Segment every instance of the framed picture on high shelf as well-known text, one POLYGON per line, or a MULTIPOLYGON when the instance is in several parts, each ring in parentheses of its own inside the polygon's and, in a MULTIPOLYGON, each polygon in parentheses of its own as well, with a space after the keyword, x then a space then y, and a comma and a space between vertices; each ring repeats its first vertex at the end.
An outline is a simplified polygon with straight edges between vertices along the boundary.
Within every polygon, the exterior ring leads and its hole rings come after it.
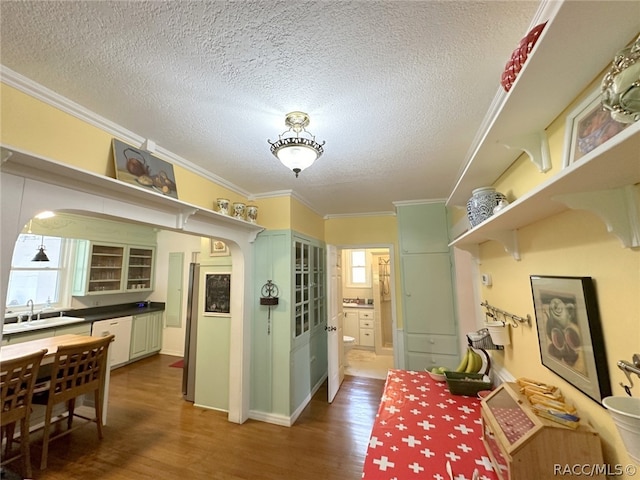
POLYGON ((594 284, 591 277, 574 277, 540 276, 530 276, 536 318, 538 338, 542 364, 597 402, 601 402, 602 398, 611 395, 611 388, 605 349, 594 284))
POLYGON ((210 256, 229 256, 229 249, 227 245, 222 241, 214 239, 210 239, 210 256))
POLYGON ((599 86, 567 116, 566 124, 563 161, 563 168, 567 167, 572 164, 616 135, 629 125, 615 121, 609 111, 605 110, 601 103, 601 92, 599 86))
POLYGON ((117 180, 127 183, 158 193, 178 199, 177 187, 174 174, 173 165, 154 156, 145 150, 131 146, 114 138, 112 142, 113 153, 117 180))
POLYGON ((204 316, 227 316, 230 312, 230 273, 207 273, 205 276, 205 307, 204 316))

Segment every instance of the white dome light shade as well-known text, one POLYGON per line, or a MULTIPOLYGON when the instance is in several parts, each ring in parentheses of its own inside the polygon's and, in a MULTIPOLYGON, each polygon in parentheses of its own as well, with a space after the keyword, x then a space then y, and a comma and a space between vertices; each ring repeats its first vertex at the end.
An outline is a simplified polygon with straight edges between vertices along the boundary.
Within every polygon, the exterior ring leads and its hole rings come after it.
POLYGON ((298 173, 303 170, 312 165, 314 161, 318 158, 318 154, 316 150, 306 145, 297 145, 291 144, 285 147, 280 148, 277 154, 278 159, 286 166, 293 171, 298 173))
POLYGON ((268 141, 271 146, 271 152, 287 167, 294 172, 297 178, 300 172, 312 165, 314 161, 322 155, 324 142, 320 144, 315 141, 315 137, 308 133, 305 128, 309 123, 309 118, 307 114, 302 112, 292 112, 286 115, 285 124, 290 128, 279 136, 279 140, 275 142, 268 141), (303 137, 299 136, 300 132, 307 134, 310 138, 303 137), (284 136, 288 133, 292 134, 289 136, 284 136))

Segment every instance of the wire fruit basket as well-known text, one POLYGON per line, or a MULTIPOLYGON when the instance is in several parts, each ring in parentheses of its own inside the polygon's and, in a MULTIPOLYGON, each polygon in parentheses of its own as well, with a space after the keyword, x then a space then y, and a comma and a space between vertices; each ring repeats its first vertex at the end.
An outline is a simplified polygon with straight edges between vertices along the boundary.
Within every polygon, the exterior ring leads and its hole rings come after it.
POLYGON ((483 328, 475 332, 471 332, 467 334, 468 344, 474 348, 478 349, 489 350, 501 350, 505 348, 501 345, 495 345, 492 340, 489 332, 487 328, 483 328))

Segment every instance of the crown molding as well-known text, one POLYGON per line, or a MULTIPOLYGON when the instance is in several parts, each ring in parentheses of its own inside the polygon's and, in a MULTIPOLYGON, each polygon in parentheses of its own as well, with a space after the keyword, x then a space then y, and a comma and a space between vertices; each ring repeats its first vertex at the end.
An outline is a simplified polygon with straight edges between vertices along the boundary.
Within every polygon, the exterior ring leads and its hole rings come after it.
POLYGON ((382 212, 357 213, 351 214, 328 214, 323 217, 326 220, 330 219, 351 218, 372 217, 387 216, 391 216, 395 217, 396 213, 392 211, 386 211, 382 212))
MULTIPOLYGON (((138 148, 142 148, 148 143, 147 139, 101 116, 24 76, 0 64, 0 81, 22 92, 110 134, 127 143, 138 148)), ((204 178, 247 198, 252 197, 249 192, 176 154, 156 144, 154 155, 186 169, 204 178)))
POLYGON ((299 202, 319 216, 323 215, 305 199, 293 190, 287 189, 289 190, 281 190, 269 192, 265 192, 260 194, 254 194, 249 197, 250 200, 253 200, 269 198, 276 198, 287 197, 292 198, 299 202))
POLYGON ((421 205, 427 204, 446 203, 445 197, 440 199, 423 199, 415 200, 401 201, 397 201, 391 202, 396 208, 400 206, 421 205))

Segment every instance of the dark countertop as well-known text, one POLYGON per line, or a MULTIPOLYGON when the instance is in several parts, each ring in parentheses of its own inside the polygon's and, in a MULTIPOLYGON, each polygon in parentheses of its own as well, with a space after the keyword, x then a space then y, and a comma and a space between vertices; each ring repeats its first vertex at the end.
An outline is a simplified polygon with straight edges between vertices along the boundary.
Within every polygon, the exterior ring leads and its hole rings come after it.
POLYGON ((343 303, 343 308, 365 309, 374 309, 374 305, 372 304, 367 304, 347 303, 343 303))
POLYGON ((65 312, 65 316, 78 317, 83 317, 85 321, 90 322, 132 315, 137 315, 165 310, 165 303, 159 302, 137 302, 132 304, 131 303, 99 307, 94 307, 83 309, 70 310, 65 312))
MULTIPOLYGON (((69 317, 83 318, 85 321, 73 323, 75 325, 86 323, 92 323, 96 321, 133 315, 137 315, 165 310, 165 303, 161 302, 148 302, 139 302, 113 305, 61 311, 44 313, 41 316, 42 319, 56 317, 63 315, 69 317)), ((5 324, 17 322, 16 318, 5 318, 5 324)), ((3 331, 3 336, 11 336, 9 335, 25 332, 7 332, 3 331)), ((58 325, 39 329, 41 330, 61 327, 58 325)))

